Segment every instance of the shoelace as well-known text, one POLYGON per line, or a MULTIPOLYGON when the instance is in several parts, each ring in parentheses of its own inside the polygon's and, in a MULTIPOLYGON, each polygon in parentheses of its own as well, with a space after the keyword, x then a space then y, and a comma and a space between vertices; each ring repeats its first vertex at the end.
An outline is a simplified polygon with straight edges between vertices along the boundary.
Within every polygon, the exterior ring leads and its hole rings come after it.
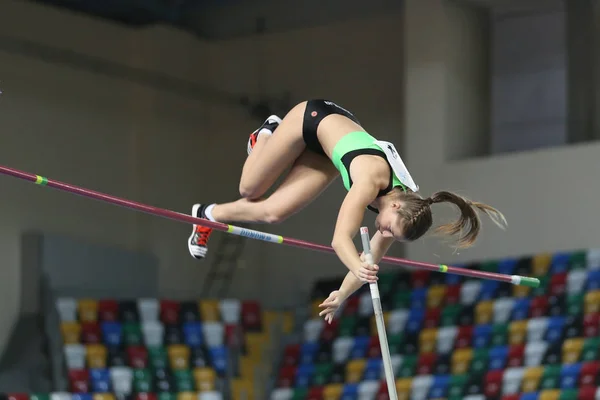
POLYGON ((212 231, 212 228, 208 228, 203 226, 198 226, 196 230, 197 236, 196 242, 197 244, 202 246, 206 246, 207 242, 212 231))

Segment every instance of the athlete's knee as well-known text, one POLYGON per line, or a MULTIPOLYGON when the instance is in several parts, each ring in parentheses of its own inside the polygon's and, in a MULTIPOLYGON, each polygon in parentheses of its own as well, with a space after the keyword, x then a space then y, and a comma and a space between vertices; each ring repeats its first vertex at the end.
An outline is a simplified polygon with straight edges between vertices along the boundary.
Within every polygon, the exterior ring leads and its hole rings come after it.
POLYGON ((246 199, 249 200, 256 200, 260 198, 264 193, 264 191, 259 190, 260 188, 256 186, 252 186, 248 185, 244 182, 241 182, 239 186, 239 192, 241 197, 246 199))
POLYGON ((277 224, 281 223, 287 219, 290 215, 289 211, 286 208, 276 204, 271 204, 268 199, 265 203, 264 214, 263 218, 265 223, 270 224, 277 224))

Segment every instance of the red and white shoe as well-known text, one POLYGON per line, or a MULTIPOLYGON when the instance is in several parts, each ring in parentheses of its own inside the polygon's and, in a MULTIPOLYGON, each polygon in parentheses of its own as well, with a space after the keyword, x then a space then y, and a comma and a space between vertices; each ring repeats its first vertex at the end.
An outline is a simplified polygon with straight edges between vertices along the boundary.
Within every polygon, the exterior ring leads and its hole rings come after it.
MULTIPOLYGON (((200 225, 193 225, 193 230, 188 241, 188 247, 191 255, 196 259, 205 259, 208 249, 207 244, 213 229, 200 225)), ((204 211, 208 205, 198 204, 194 204, 191 215, 197 218, 202 218, 207 219, 204 211)))
POLYGON ((247 148, 248 156, 251 152, 256 143, 260 135, 272 135, 273 133, 282 121, 279 117, 275 115, 271 115, 270 117, 266 119, 264 123, 256 130, 252 133, 251 133, 248 141, 247 148))

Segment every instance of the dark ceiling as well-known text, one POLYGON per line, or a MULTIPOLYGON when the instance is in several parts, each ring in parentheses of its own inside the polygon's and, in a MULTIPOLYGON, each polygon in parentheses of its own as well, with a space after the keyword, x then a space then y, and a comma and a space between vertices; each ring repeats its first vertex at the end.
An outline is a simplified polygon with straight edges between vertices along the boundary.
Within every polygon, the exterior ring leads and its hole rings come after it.
POLYGON ((261 33, 272 33, 326 24, 351 18, 363 18, 370 15, 387 14, 401 10, 402 0, 256 0, 35 0, 29 0, 98 18, 125 25, 134 28, 144 28, 157 24, 168 25, 185 31, 198 37, 209 40, 221 40, 261 33))
POLYGON ((187 16, 194 15, 204 8, 213 6, 217 4, 220 6, 228 3, 233 0, 30 0, 36 2, 58 7, 75 12, 82 13, 133 27, 144 27, 158 23, 171 25, 189 31, 197 31, 187 16))

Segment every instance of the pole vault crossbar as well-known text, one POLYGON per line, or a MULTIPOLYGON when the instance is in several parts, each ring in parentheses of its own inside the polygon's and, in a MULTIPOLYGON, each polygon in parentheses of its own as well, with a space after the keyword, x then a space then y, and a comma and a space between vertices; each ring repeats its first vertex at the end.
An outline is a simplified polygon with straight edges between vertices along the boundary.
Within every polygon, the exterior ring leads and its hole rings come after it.
MULTIPOLYGON (((121 198, 69 184, 49 179, 42 176, 29 173, 0 165, 0 173, 37 184, 41 186, 45 186, 127 208, 180 222, 205 226, 220 231, 253 239, 274 243, 284 244, 295 247, 329 253, 335 253, 331 247, 306 241, 244 228, 200 218, 173 211, 152 206, 121 198)), ((434 264, 393 257, 383 257, 380 263, 400 265, 437 272, 453 274, 474 278, 500 281, 522 286, 537 287, 541 284, 537 278, 473 270, 457 267, 448 266, 444 264, 434 264)))

